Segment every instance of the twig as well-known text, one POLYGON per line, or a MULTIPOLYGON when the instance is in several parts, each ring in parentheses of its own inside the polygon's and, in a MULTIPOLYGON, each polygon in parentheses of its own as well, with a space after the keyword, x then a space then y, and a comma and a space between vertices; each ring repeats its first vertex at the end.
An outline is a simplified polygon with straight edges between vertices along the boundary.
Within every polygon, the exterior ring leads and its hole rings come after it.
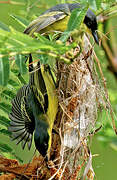
POLYGON ((106 85, 103 73, 101 67, 100 63, 95 52, 93 52, 94 54, 95 60, 98 65, 99 70, 103 81, 105 93, 105 96, 110 109, 110 113, 112 120, 113 128, 114 130, 116 135, 117 135, 117 131, 114 118, 113 116, 113 112, 111 104, 109 100, 108 92, 106 86, 106 85))
POLYGON ((19 5, 24 5, 24 3, 13 1, 10 0, 6 1, 0 1, 0 4, 6 4, 19 5))
POLYGON ((111 50, 107 44, 106 40, 105 39, 104 37, 102 40, 102 42, 103 48, 106 53, 107 57, 108 57, 109 61, 111 64, 115 72, 117 72, 117 63, 116 59, 113 55, 111 50))
POLYGON ((30 179, 27 175, 23 175, 13 170, 8 169, 5 167, 0 167, 0 172, 3 172, 8 173, 6 172, 11 173, 12 173, 16 175, 17 176, 22 176, 22 178, 25 177, 26 179, 30 179))
POLYGON ((7 4, 11 4, 11 1, 9 0, 7 1, 0 1, 0 3, 7 4))

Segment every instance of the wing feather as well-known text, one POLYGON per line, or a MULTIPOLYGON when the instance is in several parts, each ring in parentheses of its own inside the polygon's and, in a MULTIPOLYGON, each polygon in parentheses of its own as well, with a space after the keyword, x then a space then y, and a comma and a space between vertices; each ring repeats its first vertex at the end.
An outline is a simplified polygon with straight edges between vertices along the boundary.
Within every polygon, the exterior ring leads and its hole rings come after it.
POLYGON ((56 11, 54 12, 48 12, 48 14, 43 14, 43 15, 38 17, 36 20, 32 21, 29 25, 25 30, 24 33, 32 35, 34 32, 38 32, 53 24, 58 21, 66 17, 67 16, 64 12, 56 11))
POLYGON ((33 132, 35 128, 35 123, 33 113, 31 110, 31 108, 29 107, 27 99, 29 99, 28 97, 30 96, 32 92, 30 86, 28 85, 24 85, 18 92, 16 96, 13 100, 12 103, 12 110, 10 114, 9 113, 9 117, 11 120, 9 128, 8 128, 11 133, 12 131, 12 140, 16 140, 17 145, 18 144, 22 142, 22 148, 24 149, 26 144, 28 145, 28 149, 32 148, 31 147, 32 142, 32 138, 33 132))

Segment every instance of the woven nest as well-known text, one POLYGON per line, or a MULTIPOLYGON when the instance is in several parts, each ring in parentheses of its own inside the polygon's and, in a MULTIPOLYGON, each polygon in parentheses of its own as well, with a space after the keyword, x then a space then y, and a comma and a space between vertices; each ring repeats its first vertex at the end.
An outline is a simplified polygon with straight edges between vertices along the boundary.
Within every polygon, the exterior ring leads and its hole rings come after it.
MULTIPOLYGON (((98 78, 96 74, 95 67, 93 59, 93 49, 90 44, 86 36, 84 36, 84 51, 77 56, 71 65, 67 65, 58 61, 57 66, 57 74, 58 88, 57 90, 59 102, 59 109, 56 120, 55 119, 54 129, 58 131, 59 135, 54 133, 52 136, 52 144, 50 156, 50 161, 47 163, 41 155, 33 158, 32 162, 28 164, 20 165, 17 160, 11 160, 6 158, 0 157, 0 171, 6 173, 1 176, 0 179, 6 179, 13 180, 14 178, 21 179, 28 179, 32 180, 37 179, 52 180, 52 179, 56 180, 60 179, 65 180, 85 179, 86 176, 90 180, 94 179, 94 174, 92 166, 92 156, 90 150, 88 146, 88 137, 91 132, 94 128, 97 117, 97 111, 101 102, 101 91, 100 87, 98 83, 98 78)), ((73 50, 74 55, 79 54, 79 46, 73 50)))
MULTIPOLYGON (((91 132, 94 128, 97 117, 97 111, 99 107, 100 102, 100 97, 99 92, 101 91, 100 87, 98 83, 98 78, 96 74, 94 62, 93 57, 92 49, 86 36, 84 36, 84 52, 82 52, 80 56, 77 57, 71 65, 67 65, 63 63, 58 63, 58 77, 59 85, 58 92, 60 111, 58 116, 56 122, 60 122, 59 127, 60 136, 61 140, 59 168, 62 168, 62 172, 60 178, 60 179, 65 177, 68 178, 66 171, 69 172, 69 179, 74 179, 80 177, 81 173, 84 178, 86 175, 89 176, 89 179, 93 178, 94 174, 91 162, 92 158, 91 153, 88 147, 87 143, 88 137, 91 132), (85 170, 82 168, 85 164, 85 170), (84 163, 88 160, 87 165, 84 163), (82 171, 85 173, 80 172, 82 171)), ((76 49, 74 51, 76 54, 76 49)))

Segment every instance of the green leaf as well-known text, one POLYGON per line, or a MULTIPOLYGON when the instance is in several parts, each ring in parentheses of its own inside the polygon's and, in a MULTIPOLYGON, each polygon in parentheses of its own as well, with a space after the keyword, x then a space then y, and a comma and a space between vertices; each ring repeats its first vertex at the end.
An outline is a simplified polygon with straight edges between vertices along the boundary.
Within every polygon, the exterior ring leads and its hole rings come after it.
POLYGON ((4 152, 8 152, 6 153, 10 152, 10 154, 13 150, 11 147, 6 144, 0 142, 0 151, 4 152))
POLYGON ((10 32, 10 30, 8 26, 2 22, 0 22, 0 28, 6 31, 10 32))
POLYGON ((10 153, 11 154, 18 160, 22 163, 23 163, 23 161, 20 157, 16 155, 13 149, 8 145, 0 142, 0 151, 3 153, 10 153))
POLYGON ((25 28, 29 25, 29 20, 28 22, 25 18, 15 15, 11 14, 10 16, 22 26, 25 28))
MULTIPOLYGON (((23 77, 22 77, 21 73, 18 73, 20 72, 16 69, 11 69, 12 73, 16 76, 21 83, 21 84, 25 85, 23 84, 27 84, 23 77)), ((19 84, 18 85, 19 87, 19 84)))
POLYGON ((11 132, 7 131, 9 130, 4 129, 0 129, 0 134, 1 134, 9 136, 11 135, 11 132))
POLYGON ((5 86, 7 85, 9 78, 9 61, 8 56, 2 56, 4 57, 0 57, 0 85, 5 86))
POLYGON ((1 102, 0 105, 0 109, 4 111, 5 113, 9 114, 11 110, 11 105, 7 104, 3 102, 1 102))
POLYGON ((7 98, 12 99, 16 96, 15 95, 12 91, 7 89, 7 90, 2 91, 1 96, 3 96, 7 98))
POLYGON ((28 84, 26 82, 20 73, 18 74, 18 78, 22 85, 23 83, 23 85, 28 84))
POLYGON ((47 64, 48 58, 48 57, 45 53, 44 55, 40 55, 40 59, 39 57, 41 63, 43 64, 47 64))
POLYGON ((21 74, 25 74, 27 71, 26 63, 25 62, 26 58, 22 55, 17 54, 15 57, 15 61, 17 65, 19 68, 21 74))
POLYGON ((97 11, 99 8, 100 10, 101 4, 102 1, 100 0, 96 0, 97 11))
POLYGON ((85 6, 81 8, 77 8, 74 10, 73 11, 70 17, 67 27, 67 29, 63 34, 60 39, 62 42, 65 42, 68 38, 73 30, 76 29, 80 29, 80 26, 83 21, 85 16, 88 9, 88 5, 87 2, 85 6))
POLYGON ((8 84, 9 84, 14 87, 19 86, 19 84, 15 81, 13 79, 9 79, 8 84))
POLYGON ((11 71, 15 74, 13 75, 18 76, 19 72, 18 69, 11 69, 11 71))
POLYGON ((9 125, 9 121, 10 123, 9 119, 8 119, 5 117, 0 115, 0 124, 5 126, 6 127, 10 126, 9 125))
POLYGON ((13 152, 11 154, 21 163, 23 163, 23 160, 13 152))
MULTIPOLYGON (((12 28, 10 33, 2 30, 1 28, 0 33, 0 42, 2 46, 0 47, 0 51, 3 51, 4 49, 5 54, 9 55, 24 54, 35 53, 42 54, 40 53, 47 54, 48 51, 50 51, 60 55, 60 54, 64 54, 67 51, 73 47, 71 46, 66 46, 59 44, 54 43, 56 42, 52 42, 45 38, 43 38, 43 42, 41 42, 37 39, 33 39, 33 38, 27 35, 17 31, 13 29, 12 28)), ((1 58, 3 57, 1 56, 0 56, 1 58)))
POLYGON ((85 16, 88 9, 88 5, 87 2, 85 7, 82 7, 82 9, 80 8, 75 9, 72 13, 69 20, 67 28, 67 31, 73 31, 75 29, 79 29, 81 24, 83 21, 85 16))

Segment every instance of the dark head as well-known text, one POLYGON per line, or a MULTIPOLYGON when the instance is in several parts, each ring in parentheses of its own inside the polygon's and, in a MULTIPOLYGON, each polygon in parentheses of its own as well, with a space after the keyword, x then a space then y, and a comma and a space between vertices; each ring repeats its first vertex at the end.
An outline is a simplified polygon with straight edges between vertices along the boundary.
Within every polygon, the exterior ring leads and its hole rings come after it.
POLYGON ((96 16, 89 8, 88 10, 84 20, 85 25, 90 29, 96 43, 99 44, 99 41, 97 33, 98 26, 97 23, 96 16))
POLYGON ((36 148, 43 157, 45 157, 47 155, 48 147, 49 139, 49 135, 46 129, 45 129, 41 127, 40 126, 39 132, 36 128, 34 135, 34 140, 36 148))

